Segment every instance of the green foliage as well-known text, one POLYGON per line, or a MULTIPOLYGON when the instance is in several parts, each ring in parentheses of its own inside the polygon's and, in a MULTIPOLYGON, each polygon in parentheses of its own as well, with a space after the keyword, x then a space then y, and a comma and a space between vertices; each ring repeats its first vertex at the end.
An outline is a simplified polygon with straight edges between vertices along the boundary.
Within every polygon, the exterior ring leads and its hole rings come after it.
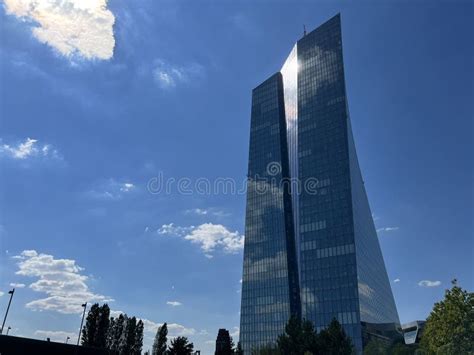
POLYGON ((257 349, 252 350, 252 355, 280 355, 284 353, 277 347, 278 346, 271 344, 267 344, 269 345, 262 346, 257 349))
POLYGON ((107 334, 109 326, 110 307, 106 304, 101 306, 97 303, 92 305, 89 311, 86 319, 86 323, 82 330, 82 340, 81 344, 85 346, 89 346, 101 348, 105 348, 107 341, 107 334))
POLYGON ((468 354, 474 352, 474 293, 465 291, 457 285, 457 280, 453 280, 451 289, 446 290, 444 300, 435 303, 434 307, 428 318, 422 335, 421 346, 422 350, 429 354, 444 354, 448 355, 453 354, 468 354))
POLYGON ((339 355, 352 354, 353 348, 350 340, 345 333, 338 321, 334 319, 327 328, 318 335, 315 330, 313 325, 310 321, 306 320, 301 321, 298 317, 293 316, 289 320, 285 327, 285 333, 280 335, 277 340, 277 345, 269 345, 252 352, 252 354, 257 354, 261 355, 265 354, 304 355, 339 355))
POLYGON ((363 350, 364 355, 388 355, 388 347, 386 343, 376 338, 372 338, 364 348, 364 352, 363 350))
POLYGON ((364 355, 411 355, 415 354, 416 346, 406 345, 403 340, 398 341, 390 345, 385 342, 380 340, 374 337, 364 348, 364 355))
POLYGON ((411 345, 407 345, 403 342, 397 342, 390 347, 389 353, 392 355, 414 355, 416 350, 416 346, 411 345))
POLYGON ((242 347, 240 341, 237 344, 237 346, 235 350, 234 351, 236 355, 243 355, 243 352, 242 347))
POLYGON ((193 353, 194 347, 193 343, 189 343, 188 339, 185 337, 177 337, 171 341, 171 344, 168 353, 170 355, 190 355, 193 353))
POLYGON ((152 355, 162 355, 166 354, 167 346, 167 333, 168 335, 167 323, 164 323, 163 325, 159 327, 155 336, 154 342, 152 350, 152 355))
POLYGON ((303 335, 302 326, 300 319, 296 316, 292 316, 287 323, 285 327, 285 333, 279 336, 277 340, 278 349, 284 353, 288 355, 299 355, 304 353, 303 335))
POLYGON ((347 336, 339 322, 335 319, 333 319, 327 328, 321 331, 319 335, 318 348, 320 353, 330 355, 348 355, 352 354, 352 343, 349 337, 347 336))
POLYGON ((111 318, 107 336, 107 348, 113 351, 118 351, 120 342, 124 328, 125 317, 122 313, 116 318, 111 318))
POLYGON ((143 344, 143 337, 144 325, 141 319, 137 323, 135 330, 135 337, 134 342, 131 348, 131 353, 134 354, 140 355, 142 350, 143 344))

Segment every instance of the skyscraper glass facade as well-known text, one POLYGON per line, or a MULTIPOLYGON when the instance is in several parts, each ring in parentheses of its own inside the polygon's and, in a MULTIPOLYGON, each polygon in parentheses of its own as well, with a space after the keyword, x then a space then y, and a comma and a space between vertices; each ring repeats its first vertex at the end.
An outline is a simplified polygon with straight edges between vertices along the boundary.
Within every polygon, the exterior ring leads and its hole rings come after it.
POLYGON ((334 318, 338 319, 359 353, 372 334, 389 339, 396 336, 399 320, 372 217, 356 154, 347 103, 343 63, 340 16, 338 15, 297 41, 281 71, 253 90, 249 162, 241 320, 241 340, 244 350, 248 353, 255 348, 276 341, 290 315, 294 314, 312 321, 318 330, 323 329, 334 318))

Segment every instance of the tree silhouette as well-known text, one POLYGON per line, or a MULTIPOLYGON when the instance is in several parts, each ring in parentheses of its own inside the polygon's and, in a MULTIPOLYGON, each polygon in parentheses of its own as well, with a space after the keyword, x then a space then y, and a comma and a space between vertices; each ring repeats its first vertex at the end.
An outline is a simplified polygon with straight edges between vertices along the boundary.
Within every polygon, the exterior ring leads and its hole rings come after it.
POLYGON ((344 330, 340 324, 336 319, 333 319, 327 328, 321 331, 318 337, 318 347, 321 354, 333 355, 348 355, 352 354, 353 346, 350 338, 346 334, 344 330))
POLYGON ((277 340, 278 349, 285 354, 290 355, 302 355, 306 352, 311 352, 315 354, 317 353, 318 337, 311 322, 307 320, 301 321, 297 316, 292 316, 289 320, 285 327, 285 333, 279 336, 277 340))
POLYGON ((110 311, 109 305, 105 304, 101 306, 97 303, 96 303, 91 306, 86 319, 86 323, 82 330, 82 339, 81 344, 84 346, 90 346, 94 347, 105 348, 107 344, 107 338, 110 320, 109 321, 110 311))
POLYGON ((142 321, 143 320, 139 320, 136 325, 135 332, 134 343, 131 350, 131 353, 134 354, 140 355, 142 350, 143 344, 143 335, 144 325, 142 321))
POLYGON ((167 333, 168 335, 167 323, 164 323, 163 325, 159 327, 155 336, 155 338, 152 350, 152 355, 162 355, 166 354, 167 346, 167 333))
POLYGON ((185 337, 177 337, 171 341, 171 344, 169 349, 168 354, 173 355, 191 355, 194 349, 194 347, 193 343, 189 343, 187 338, 185 337))
POLYGON ((237 344, 237 346, 235 350, 235 354, 238 355, 243 355, 243 352, 240 340, 237 344))

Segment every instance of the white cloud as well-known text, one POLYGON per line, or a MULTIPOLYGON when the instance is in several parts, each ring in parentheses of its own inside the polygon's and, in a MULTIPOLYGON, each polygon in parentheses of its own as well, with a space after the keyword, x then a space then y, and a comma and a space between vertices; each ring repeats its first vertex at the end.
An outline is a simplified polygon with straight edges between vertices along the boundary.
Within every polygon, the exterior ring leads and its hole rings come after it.
POLYGON ((87 195, 94 199, 105 200, 118 200, 122 199, 125 195, 130 193, 137 189, 135 185, 128 181, 119 182, 112 178, 98 183, 97 182, 97 186, 87 192, 87 195))
POLYGON ((0 292, 0 297, 2 297, 5 293, 1 291, 0 292))
POLYGON ((206 209, 196 208, 194 209, 189 209, 184 212, 187 214, 205 215, 207 215, 209 212, 210 211, 206 209))
POLYGON ((118 318, 121 314, 125 314, 125 312, 117 310, 110 310, 110 317, 118 318))
POLYGON ((441 281, 433 281, 427 280, 423 280, 419 282, 418 281, 418 285, 422 287, 436 287, 441 285, 441 281))
POLYGON ((240 333, 240 328, 236 326, 234 326, 232 330, 229 332, 230 334, 234 339, 239 337, 240 333))
POLYGON ((58 151, 49 144, 38 145, 38 139, 27 138, 22 142, 18 142, 15 144, 4 144, 0 145, 0 156, 5 156, 14 159, 21 160, 25 160, 31 158, 43 158, 62 159, 58 151))
POLYGON ((78 266, 75 260, 69 259, 56 259, 51 255, 38 253, 34 250, 26 250, 13 258, 19 260, 17 275, 37 278, 37 280, 28 286, 34 291, 44 293, 48 296, 47 297, 34 300, 26 304, 27 308, 40 311, 47 310, 54 311, 65 314, 70 314, 81 313, 83 309, 81 305, 85 302, 109 302, 114 300, 109 297, 93 293, 89 288, 87 284, 88 280, 88 276, 81 274, 84 269, 78 266))
POLYGON ((159 87, 165 89, 169 89, 174 88, 180 84, 187 84, 192 81, 196 81, 202 77, 204 73, 203 67, 197 63, 193 63, 189 65, 185 66, 177 66, 167 62, 161 59, 156 59, 153 64, 153 68, 152 73, 155 81, 159 87))
MULTIPOLYGON (((183 336, 190 336, 196 334, 196 330, 193 328, 186 328, 185 326, 175 323, 167 323, 168 333, 170 337, 183 336)), ((150 320, 146 319, 142 319, 144 326, 144 331, 151 333, 154 337, 159 327, 164 323, 156 323, 150 320)))
POLYGON ((167 301, 167 303, 166 301, 167 305, 174 306, 172 307, 182 306, 182 303, 177 301, 167 301))
POLYGON ((115 18, 111 11, 107 9, 107 0, 95 0, 91 1, 75 0, 4 0, 5 7, 7 14, 13 15, 23 20, 32 26, 32 33, 37 40, 50 46, 59 52, 62 56, 70 57, 77 54, 86 59, 99 59, 104 60, 112 58, 115 44, 113 29, 115 18))
POLYGON ((240 234, 236 231, 232 232, 224 226, 220 224, 205 223, 198 226, 184 227, 175 226, 172 222, 170 224, 162 226, 158 231, 158 233, 163 235, 168 234, 178 236, 190 241, 191 243, 199 245, 201 249, 207 257, 211 256, 214 251, 219 248, 226 253, 236 253, 243 249, 244 241, 244 236, 240 234))
POLYGON ((395 231, 399 229, 399 227, 385 227, 381 228, 379 228, 378 227, 377 232, 386 232, 395 231))
POLYGON ((163 235, 168 235, 183 236, 191 230, 195 228, 194 226, 187 227, 183 227, 174 225, 174 223, 168 223, 170 224, 165 224, 160 227, 157 231, 158 234, 163 235))
POLYGON ((10 283, 10 286, 16 288, 24 288, 26 285, 22 283, 10 283))
POLYGON ((76 333, 61 331, 36 330, 34 333, 35 337, 42 339, 50 338, 52 342, 53 341, 60 342, 65 342, 68 336, 70 338, 69 343, 73 343, 75 339, 77 339, 78 334, 76 333))
POLYGON ((397 278, 392 281, 395 283, 399 283, 401 280, 398 278, 397 278))
POLYGON ((131 183, 123 183, 122 185, 121 183, 120 191, 124 192, 128 192, 134 189, 135 187, 135 185, 131 183))
POLYGON ((219 210, 215 208, 201 209, 203 208, 195 208, 193 209, 189 209, 185 211, 185 214, 193 214, 201 216, 211 215, 217 217, 226 217, 230 216, 230 213, 227 213, 221 210, 219 210))

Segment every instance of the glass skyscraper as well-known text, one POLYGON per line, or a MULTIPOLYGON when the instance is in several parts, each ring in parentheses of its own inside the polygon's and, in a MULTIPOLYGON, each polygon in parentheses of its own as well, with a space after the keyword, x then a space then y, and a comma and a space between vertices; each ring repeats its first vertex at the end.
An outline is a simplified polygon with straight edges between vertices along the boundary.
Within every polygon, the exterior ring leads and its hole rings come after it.
POLYGON ((267 343, 274 343, 292 314, 312 321, 319 332, 334 318, 339 320, 359 353, 372 336, 389 340, 397 335, 400 328, 399 319, 372 217, 355 149, 347 103, 343 63, 340 16, 337 15, 313 31, 305 35, 295 44, 281 70, 253 90, 252 99, 248 178, 240 334, 240 340, 246 353, 267 343))

